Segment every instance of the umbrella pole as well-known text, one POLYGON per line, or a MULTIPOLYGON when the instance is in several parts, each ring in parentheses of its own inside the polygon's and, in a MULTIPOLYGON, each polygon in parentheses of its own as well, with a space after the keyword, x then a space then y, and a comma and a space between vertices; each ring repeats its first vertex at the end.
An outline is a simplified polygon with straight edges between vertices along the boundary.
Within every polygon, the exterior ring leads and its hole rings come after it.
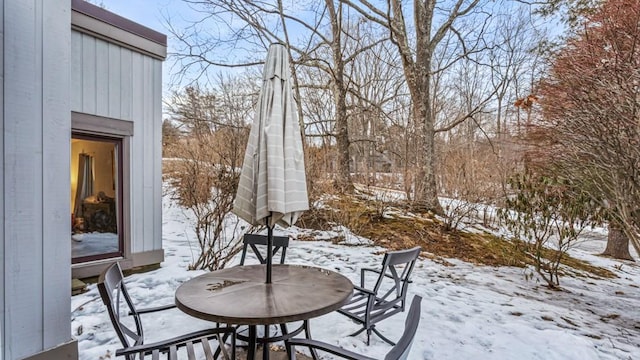
POLYGON ((267 248, 266 279, 266 283, 271 285, 272 281, 272 256, 273 228, 270 224, 271 216, 268 216, 267 219, 268 234, 267 239, 267 248))

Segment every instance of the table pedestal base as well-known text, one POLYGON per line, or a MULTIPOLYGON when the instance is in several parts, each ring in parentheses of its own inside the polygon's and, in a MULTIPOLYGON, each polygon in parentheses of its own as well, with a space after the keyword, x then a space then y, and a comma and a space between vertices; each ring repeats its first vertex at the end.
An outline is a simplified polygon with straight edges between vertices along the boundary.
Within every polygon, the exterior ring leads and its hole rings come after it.
POLYGON ((287 340, 294 337, 304 330, 307 338, 310 338, 308 325, 308 321, 303 321, 302 325, 290 333, 284 323, 279 325, 282 335, 271 337, 269 331, 269 325, 264 325, 264 337, 257 337, 257 325, 248 325, 249 331, 248 337, 241 334, 237 334, 237 339, 248 342, 247 359, 254 359, 255 357, 257 345, 260 344, 263 346, 263 360, 269 360, 269 344, 284 341, 286 353, 288 356, 292 349, 287 345, 287 340))
MULTIPOLYGON (((273 348, 270 352, 270 360, 288 360, 289 358, 286 352, 282 349, 273 350, 273 348)), ((242 348, 237 351, 237 360, 248 360, 247 353, 245 348, 242 348)), ((297 360, 313 360, 312 358, 302 353, 297 352, 296 357, 297 360)), ((258 349, 256 357, 252 360, 262 360, 262 355, 260 349, 258 349)))

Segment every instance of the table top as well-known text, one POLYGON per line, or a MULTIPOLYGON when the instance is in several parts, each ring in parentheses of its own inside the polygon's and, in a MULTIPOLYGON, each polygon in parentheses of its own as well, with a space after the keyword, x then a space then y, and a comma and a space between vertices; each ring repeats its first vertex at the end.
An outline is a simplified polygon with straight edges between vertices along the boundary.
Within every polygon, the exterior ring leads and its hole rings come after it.
POLYGON ((295 265, 272 265, 272 284, 266 284, 266 265, 249 265, 228 268, 200 275, 182 284, 176 291, 175 301, 178 308, 189 315, 206 320, 225 323, 244 325, 278 324, 309 319, 339 309, 351 298, 353 287, 351 281, 342 275, 332 271, 315 267, 295 265))

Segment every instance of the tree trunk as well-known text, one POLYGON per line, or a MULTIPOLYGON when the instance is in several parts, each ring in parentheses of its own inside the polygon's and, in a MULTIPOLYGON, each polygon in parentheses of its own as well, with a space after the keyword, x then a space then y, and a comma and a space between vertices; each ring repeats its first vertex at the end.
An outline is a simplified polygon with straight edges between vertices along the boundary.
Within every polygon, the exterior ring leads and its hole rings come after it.
POLYGON ((606 256, 610 256, 617 259, 629 260, 633 260, 630 254, 629 249, 629 240, 620 227, 610 222, 606 250, 601 254, 606 256))
POLYGON ((415 181, 415 187, 414 210, 419 211, 431 211, 437 214, 443 214, 444 212, 439 202, 435 174, 436 157, 435 150, 435 138, 434 119, 431 98, 431 80, 430 76, 431 50, 424 50, 425 54, 417 58, 422 63, 416 67, 417 71, 415 78, 420 80, 415 84, 419 88, 411 94, 416 103, 414 107, 414 117, 418 133, 418 152, 417 156, 418 164, 418 171, 415 181))
POLYGON ((346 100, 347 90, 344 81, 344 72, 345 62, 343 58, 341 35, 342 29, 342 5, 339 5, 337 12, 332 1, 326 0, 326 4, 330 15, 333 39, 331 45, 333 58, 334 62, 333 67, 333 92, 335 101, 336 113, 335 112, 336 122, 335 132, 337 147, 337 168, 336 187, 342 192, 353 192, 353 185, 350 174, 350 143, 348 125, 346 100))
MULTIPOLYGON (((435 175, 435 135, 432 116, 429 109, 423 115, 422 119, 415 119, 422 122, 421 134, 419 134, 420 142, 420 148, 418 168, 418 173, 415 180, 415 189, 414 210, 419 211, 432 211, 437 214, 443 214, 444 212, 438 200, 437 187, 435 175)), ((426 100, 427 105, 430 105, 430 101, 426 100)))
MULTIPOLYGON (((341 92, 341 89, 337 89, 338 93, 335 97, 336 99, 336 130, 337 154, 337 160, 338 164, 336 182, 337 187, 343 192, 351 192, 353 189, 353 185, 350 174, 350 149, 349 151, 350 144, 346 111, 346 105, 344 93, 341 92)), ((342 81, 335 85, 337 88, 342 87, 342 81)))

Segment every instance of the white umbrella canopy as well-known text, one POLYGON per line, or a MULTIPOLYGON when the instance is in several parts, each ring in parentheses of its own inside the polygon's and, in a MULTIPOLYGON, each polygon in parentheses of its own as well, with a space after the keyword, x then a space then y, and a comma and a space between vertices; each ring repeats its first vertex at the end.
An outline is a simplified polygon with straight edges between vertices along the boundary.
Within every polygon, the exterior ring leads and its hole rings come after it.
POLYGON ((303 149, 295 102, 292 93, 288 52, 283 44, 270 44, 263 74, 263 83, 259 96, 253 123, 248 141, 233 211, 237 215, 253 225, 267 225, 271 231, 276 223, 283 226, 294 225, 301 213, 309 208, 305 174, 303 149))

